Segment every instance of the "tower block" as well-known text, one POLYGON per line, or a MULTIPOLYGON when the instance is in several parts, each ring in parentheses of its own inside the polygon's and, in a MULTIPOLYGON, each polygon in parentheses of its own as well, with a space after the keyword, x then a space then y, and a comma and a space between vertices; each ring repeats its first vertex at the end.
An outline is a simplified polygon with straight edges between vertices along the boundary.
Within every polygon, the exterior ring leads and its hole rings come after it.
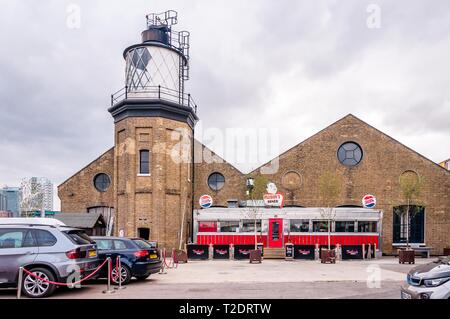
POLYGON ((119 236, 132 237, 136 236, 157 241, 161 247, 172 248, 180 248, 187 240, 192 225, 193 155, 193 140, 194 128, 198 118, 196 114, 197 108, 190 95, 185 93, 185 82, 189 76, 189 33, 185 31, 178 32, 171 29, 177 22, 177 14, 174 10, 162 13, 147 15, 147 28, 142 33, 142 43, 133 45, 125 49, 123 55, 126 64, 125 71, 125 87, 111 96, 111 106, 108 110, 114 119, 115 128, 114 181, 115 223, 114 233, 119 236))

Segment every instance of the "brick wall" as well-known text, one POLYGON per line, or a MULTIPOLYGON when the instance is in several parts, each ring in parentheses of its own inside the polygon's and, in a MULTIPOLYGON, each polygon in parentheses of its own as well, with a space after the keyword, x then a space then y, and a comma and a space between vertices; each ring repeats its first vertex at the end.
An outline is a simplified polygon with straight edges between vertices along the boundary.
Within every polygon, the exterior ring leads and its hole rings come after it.
MULTIPOLYGON (((434 248, 434 253, 440 253, 450 242, 450 173, 441 167, 350 114, 279 156, 279 168, 276 173, 267 175, 268 179, 276 183, 280 191, 285 195, 286 203, 309 207, 322 206, 318 182, 321 175, 326 171, 336 172, 343 184, 341 193, 335 205, 361 205, 362 196, 369 193, 377 196, 377 208, 384 210, 383 227, 383 252, 393 253, 392 236, 393 206, 404 204, 399 187, 399 177, 405 170, 414 170, 425 179, 422 194, 417 203, 426 206, 426 244, 434 248), (346 141, 354 141, 362 147, 364 154, 361 163, 351 168, 343 166, 337 159, 337 148, 346 141)), ((63 212, 84 212, 91 206, 115 206, 120 228, 124 228, 127 236, 136 236, 138 227, 150 227, 151 238, 170 248, 178 245, 182 217, 185 213, 184 241, 188 233, 192 215, 191 181, 193 172, 190 164, 174 162, 172 158, 177 152, 174 146, 178 144, 177 129, 191 131, 186 124, 161 118, 129 118, 116 123, 115 134, 116 147, 107 152, 58 187, 63 212), (151 149, 151 176, 138 176, 139 149, 151 149), (111 176, 113 184, 105 193, 98 192, 93 186, 93 177, 100 172, 104 172, 111 176)), ((245 175, 197 141, 196 143, 194 208, 199 209, 198 198, 205 193, 213 196, 215 206, 226 206, 229 199, 245 199, 245 175), (219 191, 212 191, 206 181, 212 172, 221 172, 225 177, 225 186, 219 191)), ((191 134, 183 147, 190 149, 191 134)), ((250 174, 260 174, 258 169, 250 174)))
MULTIPOLYGON (((334 204, 339 205, 361 205, 361 199, 366 194, 374 194, 377 198, 377 208, 384 210, 383 225, 383 251, 387 253, 393 252, 392 243, 392 237, 393 207, 405 203, 402 197, 399 185, 399 178, 402 173, 408 170, 414 170, 425 179, 421 196, 415 202, 426 206, 426 239, 426 244, 434 248, 434 253, 442 252, 443 247, 450 243, 450 173, 441 167, 355 117, 350 115, 335 123, 286 152, 279 157, 279 172, 266 176, 272 181, 276 183, 280 192, 284 193, 288 203, 311 207, 323 206, 319 191, 319 178, 326 171, 336 172, 343 184, 340 196, 334 204), (340 145, 348 141, 354 141, 362 147, 364 153, 362 161, 357 166, 349 168, 338 162, 337 151, 340 145), (301 183, 294 187, 282 179, 286 174, 293 171, 300 176, 301 183)), ((252 174, 259 174, 258 169, 252 174)))
POLYGON ((76 212, 85 213, 89 207, 103 206, 110 207, 114 207, 114 187, 113 183, 114 177, 114 149, 112 148, 105 153, 58 186, 58 195, 61 201, 61 211, 67 213, 72 213, 76 212), (99 192, 94 186, 94 177, 100 173, 106 173, 110 178, 111 184, 106 192, 99 192))
POLYGON ((183 236, 182 243, 186 243, 192 216, 192 187, 190 158, 191 152, 192 132, 187 124, 162 118, 148 117, 129 117, 115 124, 115 172, 117 188, 116 205, 117 209, 118 223, 116 230, 123 229, 126 236, 138 236, 137 229, 143 227, 150 229, 150 236, 152 240, 157 240, 162 247, 173 248, 179 248, 180 236, 183 236), (150 150, 150 176, 139 176, 139 150, 150 150), (183 234, 181 235, 181 225, 184 216, 183 234), (183 158, 184 154, 188 158, 183 158))

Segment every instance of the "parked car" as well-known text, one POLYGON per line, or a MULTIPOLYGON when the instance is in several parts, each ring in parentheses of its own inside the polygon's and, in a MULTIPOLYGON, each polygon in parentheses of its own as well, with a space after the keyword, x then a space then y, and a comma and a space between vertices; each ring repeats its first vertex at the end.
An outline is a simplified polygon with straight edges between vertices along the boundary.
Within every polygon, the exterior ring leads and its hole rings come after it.
POLYGON ((440 258, 434 262, 412 268, 407 276, 407 282, 401 289, 401 299, 450 299, 450 258, 440 258))
MULTIPOLYGON (((157 249, 153 248, 148 242, 142 239, 138 238, 108 237, 91 237, 97 243, 99 258, 102 261, 109 257, 112 259, 112 264, 111 279, 114 284, 119 284, 119 272, 121 276, 121 282, 125 285, 129 283, 134 276, 137 280, 144 280, 152 274, 160 271, 162 263, 157 249), (117 257, 120 256, 121 268, 120 270, 117 264, 117 257)), ((107 272, 106 267, 100 271, 99 279, 107 277, 107 272)))
POLYGON ((152 248, 157 249, 158 249, 158 245, 157 241, 145 240, 143 241, 146 241, 152 248))
MULTIPOLYGON (((65 226, 57 222, 52 223, 48 218, 45 222, 34 221, 30 219, 14 221, 0 221, 0 287, 18 287, 18 280, 19 268, 22 267, 34 274, 49 281, 62 282, 66 283, 68 278, 82 278, 92 273, 99 264, 96 246, 93 240, 81 230, 65 226), (78 272, 77 276, 69 276, 74 274, 78 272)), ((39 280, 24 272, 21 287, 23 295, 33 298, 47 297, 54 293, 57 286, 39 280)))

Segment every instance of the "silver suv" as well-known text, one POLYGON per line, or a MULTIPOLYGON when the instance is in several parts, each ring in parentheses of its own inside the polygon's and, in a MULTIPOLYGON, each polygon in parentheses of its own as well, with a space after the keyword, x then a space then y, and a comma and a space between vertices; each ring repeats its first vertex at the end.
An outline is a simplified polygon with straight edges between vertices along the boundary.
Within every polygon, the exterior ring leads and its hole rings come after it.
MULTIPOLYGON (((30 272, 49 281, 66 283, 75 281, 86 276, 96 269, 99 263, 95 242, 81 230, 60 225, 26 224, 22 223, 12 224, 0 224, 0 287, 17 287, 18 281, 19 268, 23 267, 30 272)), ((21 289, 23 294, 29 297, 36 298, 49 296, 56 290, 56 285, 50 284, 40 280, 24 272, 21 289)))

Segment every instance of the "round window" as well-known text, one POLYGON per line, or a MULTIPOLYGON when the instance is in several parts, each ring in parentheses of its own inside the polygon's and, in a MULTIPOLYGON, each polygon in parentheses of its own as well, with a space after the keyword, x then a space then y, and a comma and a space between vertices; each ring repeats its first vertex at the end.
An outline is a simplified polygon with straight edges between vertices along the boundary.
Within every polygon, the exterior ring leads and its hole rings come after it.
POLYGON ((111 183, 110 179, 108 175, 104 173, 99 173, 101 174, 97 174, 94 178, 94 185, 97 190, 101 192, 105 192, 109 187, 111 183))
POLYGON ((363 152, 361 147, 357 144, 353 142, 346 142, 339 147, 337 154, 338 160, 344 165, 350 167, 354 166, 361 162, 363 156, 363 152))
POLYGON ((214 191, 218 191, 223 188, 224 184, 225 184, 225 180, 224 176, 220 173, 215 172, 217 173, 212 173, 208 178, 208 186, 214 191))

